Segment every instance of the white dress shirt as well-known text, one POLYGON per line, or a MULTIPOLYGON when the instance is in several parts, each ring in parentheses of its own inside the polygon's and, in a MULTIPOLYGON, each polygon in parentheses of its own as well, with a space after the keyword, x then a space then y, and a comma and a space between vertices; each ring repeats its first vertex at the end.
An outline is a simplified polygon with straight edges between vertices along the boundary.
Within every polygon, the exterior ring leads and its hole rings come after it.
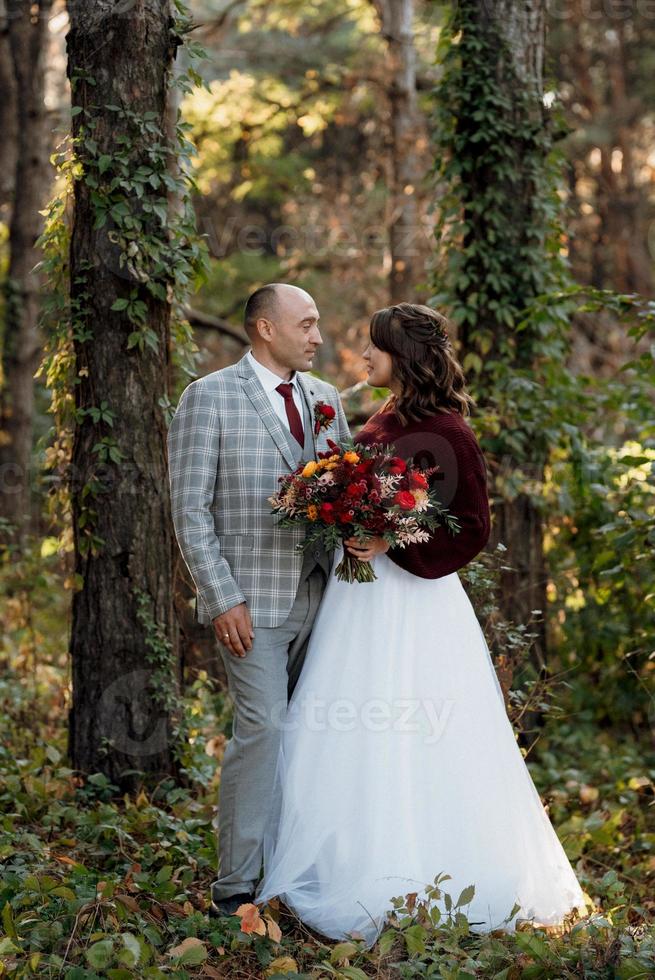
MULTIPOLYGON (((290 432, 289 422, 287 417, 284 398, 275 388, 281 383, 287 383, 284 378, 280 377, 258 361, 250 350, 247 355, 269 399, 274 410, 282 422, 286 431, 290 432)), ((302 421, 303 419, 303 409, 302 396, 295 378, 295 370, 288 383, 292 384, 292 391, 293 399, 302 421)))

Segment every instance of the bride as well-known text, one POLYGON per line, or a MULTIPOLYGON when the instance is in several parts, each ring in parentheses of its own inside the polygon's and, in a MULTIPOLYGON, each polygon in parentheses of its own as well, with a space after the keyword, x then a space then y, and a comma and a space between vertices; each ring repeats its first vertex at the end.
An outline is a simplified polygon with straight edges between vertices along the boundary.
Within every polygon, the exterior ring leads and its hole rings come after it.
MULTIPOLYGON (((359 934, 371 946, 382 929, 393 898, 427 890, 442 871, 452 877, 444 885, 455 901, 465 887, 475 885, 473 898, 464 909, 473 931, 512 930, 520 918, 544 925, 559 924, 573 908, 585 914, 584 895, 546 813, 514 737, 484 635, 456 571, 480 553, 491 533, 484 457, 466 418, 473 404, 447 334, 445 318, 426 306, 401 303, 373 314, 365 356, 369 385, 390 388, 391 396, 354 438, 359 444, 394 443, 396 455, 439 467, 432 484, 462 527, 454 537, 443 527, 427 542, 391 549, 381 538, 347 539, 344 547, 374 565, 375 582, 346 584, 331 574, 312 632, 304 666, 281 724, 283 731, 277 767, 274 815, 264 845, 264 873, 253 901, 260 905, 277 896, 307 925, 333 940, 359 934)), ((343 555, 339 548, 332 569, 343 555)))

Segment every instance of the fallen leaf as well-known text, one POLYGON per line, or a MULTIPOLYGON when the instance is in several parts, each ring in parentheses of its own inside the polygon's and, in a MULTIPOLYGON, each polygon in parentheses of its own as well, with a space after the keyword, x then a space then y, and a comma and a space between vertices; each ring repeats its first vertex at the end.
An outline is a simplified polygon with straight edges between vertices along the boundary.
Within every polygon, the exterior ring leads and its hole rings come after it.
POLYGON ((224 974, 214 967, 208 964, 205 964, 201 973, 201 976, 208 977, 212 980, 223 980, 224 974))
POLYGON ((221 734, 211 738, 206 742, 205 749, 205 753, 209 756, 220 758, 223 754, 227 740, 225 735, 221 734))
POLYGON ((55 854, 54 856, 57 861, 61 862, 81 870, 84 869, 84 865, 66 855, 59 855, 55 854))
POLYGON ((580 802, 584 804, 589 804, 597 801, 599 796, 599 790, 595 787, 584 784, 580 786, 579 793, 580 802))
POLYGON ((139 809, 149 805, 149 801, 147 796, 142 788, 137 796, 135 802, 135 806, 139 809))
POLYGON ((269 916, 265 916, 265 920, 267 924, 268 934, 273 941, 277 943, 281 943, 282 935, 281 930, 278 924, 269 916))
POLYGON ((652 781, 647 777, 631 777, 627 784, 630 789, 638 790, 647 788, 652 786, 652 781))
POLYGON ((139 906, 136 900, 131 896, 122 893, 114 895, 114 899, 118 901, 123 905, 133 912, 139 912, 139 906))
POLYGON ((167 951, 167 955, 180 961, 184 965, 200 965, 207 957, 208 953, 205 944, 199 939, 195 937, 188 937, 179 945, 167 951))
POLYGON ((276 958, 272 961, 264 972, 266 976, 272 976, 276 974, 297 973, 298 971, 298 966, 296 962, 292 957, 286 956, 276 958))
POLYGON ((247 903, 240 905, 235 914, 241 918, 241 931, 246 934, 253 933, 260 935, 266 935, 266 925, 260 916, 258 907, 252 903, 247 903))

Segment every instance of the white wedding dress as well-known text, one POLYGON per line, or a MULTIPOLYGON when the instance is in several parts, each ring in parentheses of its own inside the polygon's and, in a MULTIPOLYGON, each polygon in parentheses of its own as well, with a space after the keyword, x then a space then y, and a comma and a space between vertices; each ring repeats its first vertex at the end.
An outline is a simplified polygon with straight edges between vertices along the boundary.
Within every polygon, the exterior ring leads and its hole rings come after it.
POLYGON ((264 846, 264 874, 254 899, 258 904, 278 895, 305 923, 327 937, 340 940, 355 932, 373 946, 395 897, 418 891, 420 899, 441 871, 452 876, 440 886, 456 901, 464 887, 475 884, 474 898, 463 909, 475 932, 500 928, 512 931, 520 918, 546 925, 558 924, 573 907, 586 913, 581 887, 548 818, 515 739, 482 629, 457 573, 428 581, 399 568, 385 553, 373 558, 376 582, 347 584, 336 579, 334 570, 343 553, 339 549, 310 638, 305 663, 285 716, 276 776, 276 806, 264 846), (522 906, 513 920, 504 923, 516 902, 522 906))

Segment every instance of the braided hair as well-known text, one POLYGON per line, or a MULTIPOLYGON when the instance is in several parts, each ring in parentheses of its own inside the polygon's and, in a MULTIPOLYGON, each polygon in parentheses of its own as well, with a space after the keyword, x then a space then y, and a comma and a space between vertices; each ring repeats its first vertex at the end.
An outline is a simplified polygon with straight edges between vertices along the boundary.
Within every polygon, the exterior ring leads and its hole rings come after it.
POLYGON ((442 314, 428 306, 403 302, 380 310, 373 314, 370 325, 370 339, 374 346, 390 354, 392 359, 392 374, 400 388, 400 393, 391 395, 380 410, 393 410, 403 425, 431 416, 438 412, 456 411, 463 416, 470 415, 470 407, 476 403, 466 390, 464 373, 454 352, 448 331, 448 321, 442 314))

